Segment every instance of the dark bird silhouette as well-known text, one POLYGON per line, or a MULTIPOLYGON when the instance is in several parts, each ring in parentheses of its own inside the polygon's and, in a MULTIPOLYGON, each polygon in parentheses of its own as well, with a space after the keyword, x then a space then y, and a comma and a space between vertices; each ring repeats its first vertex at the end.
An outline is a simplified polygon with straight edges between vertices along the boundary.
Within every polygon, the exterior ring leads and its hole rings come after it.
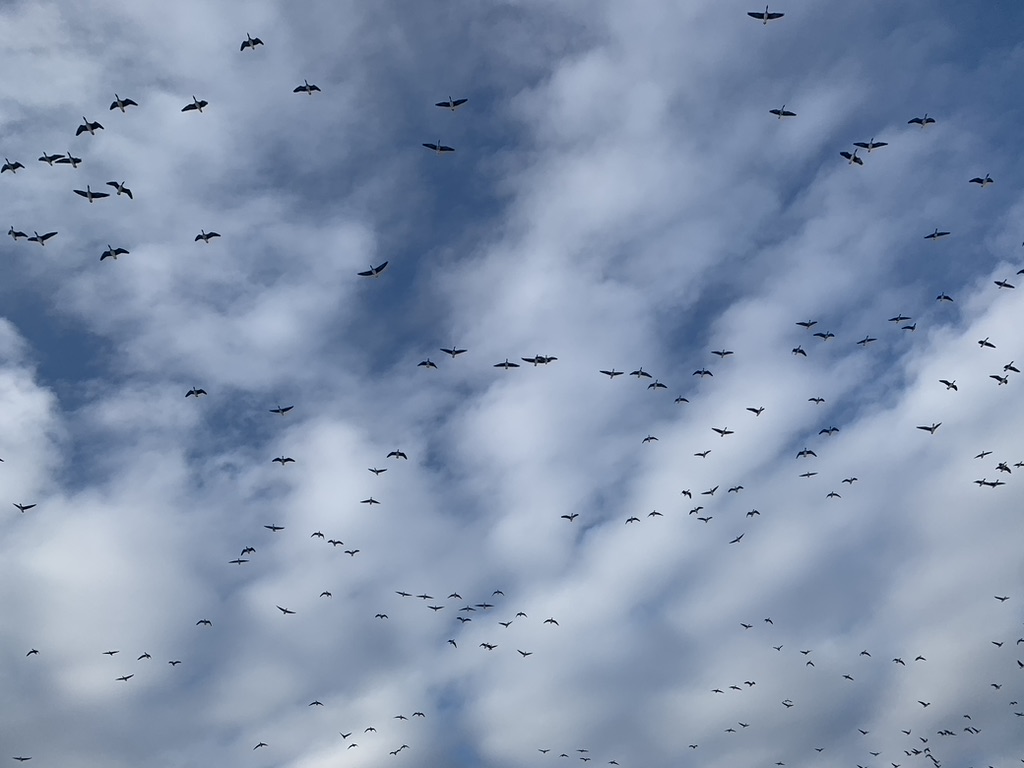
POLYGON ((8 234, 16 241, 23 238, 27 238, 26 233, 19 231, 15 230, 12 225, 9 230, 8 234))
POLYGON ((428 369, 437 369, 437 365, 428 358, 418 363, 416 367, 424 367, 428 369))
POLYGON ((281 611, 283 615, 295 614, 295 611, 282 607, 278 605, 277 608, 281 611))
POLYGON ((383 272, 388 265, 389 261, 386 261, 375 267, 371 265, 369 270, 359 272, 358 275, 364 277, 371 277, 376 278, 383 272))
POLYGON ((194 397, 198 399, 199 397, 208 395, 204 389, 193 387, 186 393, 185 398, 194 397))
POLYGON ((451 147, 440 143, 439 139, 436 143, 423 143, 422 146, 434 152, 435 154, 440 155, 444 153, 450 153, 456 151, 451 147))
POLYGON ((212 626, 212 621, 208 619, 201 619, 196 622, 196 626, 212 626))
POLYGON ((22 513, 26 512, 26 511, 36 507, 37 506, 35 503, 31 504, 26 504, 28 505, 17 503, 12 504, 22 513))
POLYGON ((87 199, 91 203, 98 199, 109 197, 109 193, 95 192, 97 193, 91 192, 91 188, 88 184, 86 190, 79 190, 77 189, 73 190, 76 194, 87 199))
POLYGON ((247 32, 246 39, 240 44, 240 51, 244 51, 248 48, 254 51, 256 46, 265 44, 259 37, 253 38, 247 32))
POLYGON ((763 25, 767 25, 769 21, 773 21, 782 18, 785 14, 778 12, 770 12, 767 4, 765 10, 756 12, 747 12, 747 15, 755 19, 762 21, 763 25))
POLYGON ((4 157, 5 162, 1 168, 0 166, 0 173, 9 171, 13 174, 16 174, 18 169, 23 169, 24 165, 17 161, 12 162, 8 158, 4 157))
POLYGON ((107 249, 100 255, 100 261, 111 257, 113 260, 117 260, 118 256, 122 255, 126 255, 130 253, 129 251, 123 248, 114 248, 108 244, 107 249))
POLYGON ((295 406, 289 406, 283 407, 279 406, 274 409, 270 409, 269 412, 274 414, 283 415, 291 411, 295 406))
POLYGON ((264 525, 263 527, 273 532, 277 532, 285 529, 283 526, 273 525, 264 525))
POLYGON ((290 457, 281 456, 273 459, 271 463, 278 463, 284 466, 289 463, 295 463, 294 459, 290 457))
POLYGON ((193 94, 193 101, 181 109, 181 112, 196 111, 201 113, 204 108, 208 106, 208 102, 204 100, 199 100, 193 94))
POLYGON ((883 147, 888 146, 888 142, 875 142, 873 137, 867 142, 854 142, 855 147, 866 149, 868 153, 876 149, 883 147))
POLYGON ((841 151, 840 154, 842 157, 848 160, 848 164, 852 165, 855 164, 863 166, 864 162, 861 158, 857 156, 859 150, 855 149, 852 153, 845 151, 841 151))
POLYGON ((941 231, 936 228, 933 232, 925 236, 924 235, 924 239, 935 241, 950 235, 951 233, 948 231, 941 231))
POLYGON ((502 368, 506 370, 506 371, 511 368, 516 368, 520 367, 519 364, 511 362, 506 358, 504 362, 496 364, 492 367, 502 368))
POLYGON ((195 242, 203 241, 203 242, 208 244, 211 239, 221 237, 219 233, 215 232, 211 232, 207 233, 205 230, 201 230, 200 234, 196 235, 194 239, 195 242))
POLYGON ((791 111, 786 110, 786 106, 784 103, 780 108, 774 109, 769 110, 770 113, 774 115, 779 119, 792 117, 796 117, 796 113, 791 111))
POLYGON ((618 371, 614 369, 609 370, 601 370, 598 372, 608 376, 611 380, 616 376, 622 375, 624 371, 618 371))
POLYGON ((447 101, 438 102, 434 105, 440 108, 444 108, 454 112, 468 102, 467 98, 452 99, 450 96, 447 101))
POLYGON ((139 106, 136 102, 129 98, 121 99, 115 92, 115 99, 111 104, 109 108, 111 110, 118 109, 123 112, 125 112, 127 106, 139 106))
POLYGON ((908 121, 908 124, 917 125, 922 128, 935 124, 935 119, 930 117, 927 113, 922 117, 915 117, 908 121))
POLYGON ((105 185, 115 188, 117 196, 126 195, 129 199, 133 200, 133 194, 131 190, 125 186, 125 182, 108 181, 105 185))
POLYGON ((996 348, 994 344, 989 341, 989 337, 985 337, 985 338, 977 342, 980 348, 996 348))
POLYGON ((934 433, 940 425, 941 427, 941 422, 939 423, 934 423, 930 426, 917 426, 916 429, 927 431, 931 434, 935 434, 934 433))
POLYGON ((947 380, 943 379, 938 381, 946 386, 947 390, 951 389, 954 391, 958 391, 955 380, 947 380))
POLYGON ((102 130, 103 126, 97 122, 92 122, 83 116, 83 123, 77 128, 76 137, 87 131, 91 135, 95 135, 96 130, 102 130))
POLYGON ((984 178, 980 177, 976 177, 969 180, 969 183, 976 184, 981 188, 983 188, 995 182, 990 175, 986 174, 984 178))
POLYGON ((305 93, 311 96, 315 92, 320 92, 321 90, 318 86, 311 84, 305 79, 303 85, 298 86, 293 89, 293 93, 305 93))

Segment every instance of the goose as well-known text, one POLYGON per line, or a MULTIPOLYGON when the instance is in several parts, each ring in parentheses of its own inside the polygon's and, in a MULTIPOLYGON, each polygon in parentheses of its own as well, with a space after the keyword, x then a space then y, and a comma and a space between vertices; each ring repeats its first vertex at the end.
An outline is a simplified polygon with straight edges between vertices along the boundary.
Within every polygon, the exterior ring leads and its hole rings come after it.
POLYGON ((27 237, 26 233, 19 231, 15 230, 12 226, 9 230, 8 234, 16 241, 21 238, 25 238, 27 237))
POLYGON ((949 294, 941 293, 936 297, 936 301, 954 302, 953 298, 948 295, 949 294))
POLYGON ((212 626, 212 621, 208 619, 202 619, 196 622, 196 626, 212 626))
POLYGON ((755 19, 762 21, 763 25, 767 26, 768 22, 784 17, 784 13, 776 12, 769 12, 769 7, 767 4, 763 12, 747 12, 747 15, 755 19))
POLYGON ((111 110, 118 109, 124 113, 127 106, 139 106, 136 102, 131 99, 121 99, 115 92, 115 100, 111 104, 109 108, 111 110))
POLYGON ((388 260, 375 267, 370 264, 370 269, 358 273, 359 276, 376 278, 381 274, 388 265, 388 260))
POLYGON ((875 142, 873 137, 867 142, 853 142, 855 147, 866 149, 869 154, 872 150, 887 146, 888 146, 888 142, 875 142))
POLYGON ((496 364, 492 367, 499 367, 505 369, 506 371, 511 368, 516 368, 520 367, 518 364, 511 362, 506 358, 504 362, 496 364))
POLYGON ((667 389, 667 385, 665 385, 659 381, 657 379, 648 385, 647 389, 655 389, 662 388, 667 389))
POLYGON ((810 320, 808 321, 797 321, 795 324, 809 330, 819 322, 815 320, 810 320))
POLYGON ((852 154, 846 151, 839 152, 841 156, 848 160, 849 165, 855 164, 863 166, 863 160, 856 155, 859 150, 855 149, 852 154))
POLYGON ((995 345, 989 341, 989 337, 985 337, 984 339, 977 341, 979 347, 984 348, 995 348, 995 345))
POLYGON ((756 408, 752 407, 747 407, 746 410, 753 413, 755 416, 759 416, 766 409, 762 406, 756 408))
POLYGON ((108 244, 107 250, 103 252, 100 258, 100 261, 109 258, 116 260, 119 255, 126 255, 130 253, 128 250, 121 248, 114 248, 108 244))
POLYGON ((998 280, 993 282, 1001 289, 1012 289, 1016 287, 1014 285, 1005 280, 998 280))
POLYGON ((1001 376, 994 374, 989 377, 997 381, 999 385, 1003 385, 1008 384, 1008 376, 1001 376))
POLYGON ((454 345, 450 348, 446 349, 443 348, 439 350, 450 355, 454 359, 457 355, 465 353, 468 350, 456 348, 454 345))
POLYGON ((941 422, 937 423, 934 423, 930 426, 916 426, 917 429, 929 432, 929 433, 933 435, 940 425, 941 427, 941 422))
POLYGON ((269 412, 275 414, 282 415, 286 414, 292 410, 295 406, 288 406, 284 407, 278 406, 274 409, 270 409, 269 412))
POLYGON ((801 355, 805 357, 807 356, 807 352, 801 347, 803 346, 798 346, 792 349, 791 352, 794 355, 801 355))
POLYGON ((679 397, 675 398, 674 403, 679 404, 685 404, 690 402, 688 399, 682 396, 677 396, 679 397))
POLYGON ((193 94, 193 101, 181 109, 181 112, 194 111, 202 112, 203 108, 208 107, 208 102, 204 100, 199 100, 193 94))
POLYGON ((809 400, 807 401, 815 403, 817 405, 823 404, 825 401, 825 399, 820 397, 812 397, 807 399, 809 400))
POLYGON ((76 136, 80 135, 85 132, 87 132, 91 135, 95 135, 95 130, 102 130, 103 126, 97 122, 90 122, 87 118, 83 116, 83 124, 78 127, 76 132, 76 136))
POLYGON ((903 316, 901 313, 896 316, 888 319, 889 322, 898 323, 906 321, 911 319, 909 316, 903 316))
POLYGON ((947 236, 951 234, 949 231, 941 231, 936 228, 933 232, 925 236, 924 239, 935 241, 939 239, 947 236))
POLYGON ((641 367, 636 370, 630 373, 629 375, 638 377, 638 379, 642 377, 652 378, 651 374, 645 372, 641 367))
POLYGON ((51 166, 57 161, 64 157, 62 154, 57 154, 49 155, 45 153, 37 160, 42 162, 46 162, 51 166))
POLYGON ((130 200, 133 200, 133 195, 131 190, 125 186, 125 182, 108 181, 105 185, 115 188, 117 195, 119 196, 123 194, 128 196, 130 200))
POLYGON ((194 397, 197 399, 208 394, 203 388, 192 387, 186 394, 185 397, 194 397))
POLYGON ((31 504, 26 504, 14 503, 13 505, 22 513, 23 513, 37 506, 35 503, 31 504))
POLYGON ((386 458, 392 458, 408 460, 408 456, 404 452, 400 450, 394 450, 387 454, 386 458))
POLYGON ((91 192, 91 188, 88 184, 86 190, 72 190, 78 195, 87 199, 90 204, 95 200, 109 197, 109 193, 105 193, 99 192, 95 193, 91 192))
POLYGON ((930 118, 926 112, 923 117, 915 117, 908 121, 908 124, 918 125, 922 128, 924 128, 935 123, 936 122, 934 118, 930 118))
POLYGON ((437 365, 428 358, 422 361, 416 365, 419 367, 425 367, 428 369, 437 369, 437 365))
POLYGON ((866 336, 855 344, 867 347, 866 346, 871 343, 878 340, 875 337, 866 336))
POLYGON ((215 232, 206 233, 205 230, 201 230, 200 234, 196 235, 193 242, 197 242, 201 240, 205 243, 209 243, 210 239, 222 236, 219 233, 215 232))
POLYGON ((436 103, 435 106, 448 109, 453 112, 468 102, 468 98, 453 99, 449 96, 449 100, 436 103))
POLYGON ((74 156, 70 151, 66 156, 60 158, 55 161, 58 164, 70 164, 72 168, 77 169, 78 165, 82 163, 82 159, 74 156))
POLYGON ((721 437, 723 437, 734 433, 735 432, 727 428, 714 428, 713 426, 712 430, 717 433, 721 437))
POLYGON ((1020 370, 1014 366, 1014 361, 1011 362, 1003 366, 1003 372, 1009 372, 1020 373, 1020 370))
POLYGON ((9 171, 16 175, 17 170, 24 168, 24 165, 17 161, 12 162, 8 158, 4 157, 5 161, 4 165, 0 169, 0 173, 9 171))
POLYGON ((652 435, 647 435, 642 441, 642 443, 648 443, 654 441, 658 441, 658 438, 652 435))
POLYGON ((254 50, 257 45, 264 45, 263 41, 259 37, 253 38, 247 32, 246 39, 241 44, 240 51, 243 51, 247 48, 254 50))
POLYGON ((812 450, 805 448, 796 454, 797 458, 817 457, 817 454, 812 450))
POLYGON ((293 89, 293 93, 305 93, 311 96, 315 92, 320 92, 321 89, 315 85, 309 84, 307 80, 304 80, 304 84, 293 89))
POLYGON ((552 356, 536 355, 531 358, 520 358, 525 362, 532 363, 535 367, 539 364, 545 365, 549 363, 557 360, 557 358, 552 356))
POLYGON ((289 463, 295 463, 294 458, 281 456, 273 459, 271 463, 278 463, 284 466, 289 463))
POLYGON ((695 371, 690 375, 696 375, 702 378, 706 376, 712 376, 713 378, 713 373, 706 369, 707 368, 703 368, 695 371))
POLYGON ((37 242, 44 247, 47 240, 58 234, 56 231, 46 233, 42 235, 34 231, 33 236, 27 238, 27 242, 37 242))
POLYGON ((282 607, 278 605, 277 608, 281 611, 283 615, 295 614, 295 611, 282 607))
POLYGON ((443 153, 454 152, 454 148, 441 144, 439 139, 437 143, 423 143, 422 146, 431 150, 435 153, 439 155, 443 153))
POLYGON ((827 341, 833 338, 835 338, 835 334, 829 331, 823 332, 817 332, 812 335, 815 337, 820 338, 824 341, 827 341))
POLYGON ((981 188, 983 188, 990 184, 994 183, 994 181, 990 175, 986 174, 985 178, 977 177, 973 178, 969 180, 969 183, 976 184, 981 188))
POLYGON ((712 350, 712 354, 724 359, 727 356, 733 355, 735 351, 723 349, 721 350, 712 350))
POLYGON ((841 498, 841 495, 834 491, 831 491, 830 493, 826 495, 826 498, 841 498))
POLYGON ((774 109, 769 110, 770 114, 775 115, 780 121, 782 118, 795 117, 796 113, 786 110, 786 106, 784 103, 780 108, 774 109))
POLYGON ((945 385, 948 390, 952 389, 954 391, 959 391, 955 380, 950 381, 950 380, 941 379, 939 382, 945 385))

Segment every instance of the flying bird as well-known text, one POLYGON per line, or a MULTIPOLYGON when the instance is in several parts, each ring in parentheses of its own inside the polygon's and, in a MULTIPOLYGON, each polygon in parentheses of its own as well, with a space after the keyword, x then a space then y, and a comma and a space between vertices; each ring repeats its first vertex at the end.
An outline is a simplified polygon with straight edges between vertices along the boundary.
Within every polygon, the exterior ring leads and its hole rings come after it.
POLYGON ((109 197, 109 193, 105 193, 99 192, 93 193, 90 186, 88 184, 86 190, 79 190, 77 189, 73 190, 76 194, 87 199, 89 203, 91 203, 98 199, 109 197))
POLYGON ((14 503, 13 505, 22 513, 23 513, 37 506, 35 503, 31 504, 27 504, 14 503))
POLYGON ((295 611, 282 607, 278 605, 277 608, 281 611, 283 615, 295 614, 295 611))
POLYGON ((936 228, 933 232, 925 236, 924 235, 924 239, 935 241, 951 234, 949 231, 941 231, 936 228))
POLYGON ((202 241, 207 244, 213 238, 222 237, 219 233, 215 232, 211 232, 207 233, 204 229, 199 234, 195 236, 194 241, 197 242, 202 241))
POLYGON ((954 391, 959 391, 955 380, 950 381, 950 380, 941 379, 938 383, 944 384, 948 390, 952 389, 954 391))
POLYGON ((888 146, 888 142, 875 142, 873 137, 867 142, 853 142, 855 147, 866 149, 869 154, 872 150, 887 146, 888 146))
POLYGON ((383 272, 388 265, 389 261, 386 261, 375 267, 371 264, 369 270, 359 272, 358 275, 364 277, 371 277, 376 278, 383 272))
POLYGON ((400 450, 394 450, 387 454, 386 458, 392 458, 408 460, 408 456, 404 452, 400 450))
POLYGON ((6 156, 4 164, 0 169, 0 173, 9 171, 16 175, 17 170, 25 168, 23 164, 17 161, 11 162, 6 156))
POLYGON ((610 370, 601 370, 598 372, 608 376, 611 380, 616 376, 622 375, 625 372, 615 370, 614 368, 610 370))
POLYGON ((123 112, 125 112, 127 106, 138 106, 138 104, 130 98, 122 99, 115 93, 115 99, 111 104, 109 109, 111 110, 118 109, 123 112))
POLYGON ((770 12, 767 4, 765 10, 756 12, 747 12, 747 15, 755 19, 762 21, 763 25, 767 25, 769 21, 773 21, 782 18, 785 14, 778 12, 770 12))
POLYGON ((19 231, 15 230, 12 225, 9 230, 8 234, 16 241, 19 239, 27 237, 26 233, 19 231))
POLYGON ((795 117, 796 113, 786 110, 786 106, 784 103, 781 108, 773 109, 769 110, 770 113, 774 115, 779 119, 791 117, 795 117))
POLYGON ((198 100, 193 94, 193 101, 181 109, 181 112, 196 111, 201 113, 204 108, 208 106, 208 102, 204 100, 198 100))
POLYGON ((283 407, 279 406, 274 409, 270 409, 269 412, 274 414, 283 415, 291 411, 295 406, 289 406, 283 407))
POLYGON ((437 143, 423 143, 422 146, 431 150, 438 155, 445 153, 455 152, 454 148, 441 144, 439 139, 437 143))
POLYGON ((91 135, 95 135, 95 130, 102 130, 103 126, 97 122, 91 122, 83 116, 83 124, 78 127, 76 132, 76 136, 80 135, 85 132, 87 132, 91 135))
POLYGON ((293 93, 305 93, 311 96, 315 92, 320 92, 321 89, 316 85, 308 83, 308 81, 304 79, 304 84, 293 89, 293 93))
POLYGON ((935 119, 930 117, 927 113, 922 117, 915 117, 908 121, 908 124, 918 125, 922 128, 935 124, 935 119))
POLYGON ((198 398, 207 395, 207 393, 204 389, 193 387, 186 393, 185 398, 192 397, 198 398))
POLYGON ((990 175, 986 174, 985 178, 977 177, 973 178, 969 180, 969 183, 976 184, 981 188, 983 188, 990 184, 994 183, 994 181, 990 175))
POLYGON ((434 105, 440 108, 444 108, 454 112, 468 102, 467 98, 454 99, 450 98, 446 101, 439 102, 434 105))
POLYGON ((855 149, 852 153, 845 151, 841 151, 840 154, 842 157, 848 160, 848 164, 852 165, 855 164, 863 166, 864 163, 862 159, 857 156, 859 150, 855 149))
POLYGON ((294 459, 290 457, 281 456, 273 459, 271 463, 278 463, 284 466, 289 463, 295 463, 294 459))
POLYGON ((125 182, 108 181, 105 185, 114 187, 118 196, 125 194, 129 199, 133 200, 133 195, 131 190, 125 186, 125 182))
POLYGON ((58 161, 64 157, 62 154, 57 154, 49 155, 45 153, 37 160, 45 162, 51 166, 58 161))
POLYGON ((930 426, 917 426, 916 429, 927 431, 931 434, 935 434, 934 433, 941 424, 941 423, 934 423, 930 426))
POLYGON ((254 50, 257 45, 264 45, 263 41, 258 37, 254 38, 247 33, 246 40, 242 41, 239 51, 243 51, 247 48, 254 50))

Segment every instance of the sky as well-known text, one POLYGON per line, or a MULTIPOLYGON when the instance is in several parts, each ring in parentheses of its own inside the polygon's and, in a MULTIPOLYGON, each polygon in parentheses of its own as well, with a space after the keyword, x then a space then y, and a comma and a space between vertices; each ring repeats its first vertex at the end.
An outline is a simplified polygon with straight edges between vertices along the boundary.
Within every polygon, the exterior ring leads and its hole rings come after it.
POLYGON ((1 5, 0 155, 25 167, 0 174, 0 199, 13 235, 0 244, 0 759, 31 758, 27 768, 450 766, 949 766, 1008 766, 1024 759, 1024 490, 1024 377, 1024 173, 1018 147, 1024 9, 1015 3, 789 1, 767 25, 748 16, 758 4, 704 0, 446 3, 14 1, 1 5), (37 161, 41 154, 81 157, 77 167, 37 161), (454 112, 435 103, 467 98, 454 112))

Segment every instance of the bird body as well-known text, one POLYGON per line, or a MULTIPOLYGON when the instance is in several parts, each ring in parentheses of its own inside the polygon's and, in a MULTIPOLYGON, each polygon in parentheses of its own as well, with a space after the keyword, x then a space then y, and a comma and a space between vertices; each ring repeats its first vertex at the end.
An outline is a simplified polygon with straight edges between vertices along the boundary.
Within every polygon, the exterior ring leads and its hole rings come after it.
POLYGON ((293 93, 305 93, 310 96, 315 92, 320 92, 321 89, 316 85, 308 83, 308 81, 304 79, 304 84, 293 89, 293 93))
POLYGON ((246 36, 246 40, 242 41, 240 48, 240 51, 244 51, 248 48, 254 51, 256 46, 265 44, 263 42, 259 37, 253 38, 247 32, 246 36))
POLYGON ((181 109, 181 112, 196 111, 201 113, 204 108, 208 106, 208 102, 204 100, 199 100, 193 94, 193 101, 181 109))
POLYGON ((111 110, 118 109, 124 113, 127 106, 139 106, 136 102, 130 99, 121 99, 115 92, 115 100, 111 104, 109 109, 111 110))
POLYGON ((97 122, 92 122, 83 116, 83 124, 79 126, 76 132, 76 136, 80 135, 85 132, 87 132, 91 135, 95 135, 95 130, 102 130, 103 126, 97 122))
POLYGON ((86 190, 73 190, 76 194, 87 199, 89 203, 93 203, 95 200, 109 197, 109 193, 105 193, 99 192, 93 193, 90 186, 88 184, 86 190))
POLYGON ((468 102, 467 98, 454 99, 450 98, 446 101, 439 102, 434 105, 440 108, 448 109, 453 112, 468 102))

